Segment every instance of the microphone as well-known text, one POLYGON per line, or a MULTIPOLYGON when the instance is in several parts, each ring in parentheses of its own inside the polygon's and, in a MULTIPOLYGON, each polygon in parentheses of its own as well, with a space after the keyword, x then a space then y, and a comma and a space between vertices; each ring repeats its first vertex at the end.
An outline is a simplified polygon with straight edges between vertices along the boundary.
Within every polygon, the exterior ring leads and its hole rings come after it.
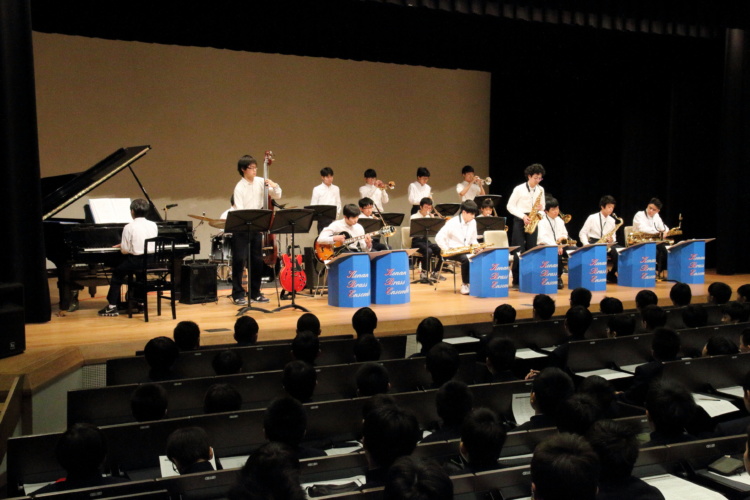
POLYGON ((170 209, 178 206, 178 204, 174 203, 176 204, 170 204, 166 205, 165 209, 170 209))

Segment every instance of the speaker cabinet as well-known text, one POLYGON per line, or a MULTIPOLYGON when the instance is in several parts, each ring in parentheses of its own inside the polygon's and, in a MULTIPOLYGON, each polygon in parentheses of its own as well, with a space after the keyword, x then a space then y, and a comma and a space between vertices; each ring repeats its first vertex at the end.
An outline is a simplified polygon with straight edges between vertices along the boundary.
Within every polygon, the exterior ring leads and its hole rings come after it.
POLYGON ((205 263, 186 263, 182 265, 180 290, 181 288, 180 303, 190 304, 210 302, 214 302, 218 300, 217 293, 217 265, 205 263))
POLYGON ((18 283, 5 283, 0 285, 0 329, 0 358, 21 354, 25 349, 25 317, 23 291, 23 285, 18 283))

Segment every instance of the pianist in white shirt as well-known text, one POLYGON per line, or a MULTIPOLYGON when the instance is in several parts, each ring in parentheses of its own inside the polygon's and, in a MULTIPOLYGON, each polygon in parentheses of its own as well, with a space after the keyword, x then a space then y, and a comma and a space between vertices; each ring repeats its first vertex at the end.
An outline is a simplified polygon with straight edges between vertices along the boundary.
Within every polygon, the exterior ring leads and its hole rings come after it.
POLYGON ((121 287, 126 281, 129 274, 142 268, 143 264, 142 256, 146 239, 158 237, 158 228, 156 223, 145 218, 150 208, 149 202, 144 199, 136 199, 130 204, 131 215, 134 220, 123 228, 122 240, 119 246, 121 253, 125 255, 123 260, 112 272, 109 291, 107 295, 108 305, 98 312, 100 316, 118 316, 118 306, 121 294, 121 287))

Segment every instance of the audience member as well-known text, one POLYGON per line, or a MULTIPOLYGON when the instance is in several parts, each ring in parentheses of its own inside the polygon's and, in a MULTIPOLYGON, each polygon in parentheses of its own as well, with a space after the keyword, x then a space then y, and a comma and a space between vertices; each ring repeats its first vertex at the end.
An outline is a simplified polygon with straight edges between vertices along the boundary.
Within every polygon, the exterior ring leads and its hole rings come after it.
POLYGON ((708 315, 706 309, 701 304, 692 304, 685 307, 682 311, 682 318, 684 325, 688 328, 693 328, 707 326, 708 322, 708 315))
POLYGON ((473 397, 470 389, 465 383, 457 381, 448 381, 436 391, 436 411, 441 420, 439 427, 431 434, 424 438, 421 442, 427 442, 446 441, 459 438, 461 434, 461 426, 466 416, 471 411, 473 404, 473 397))
POLYGON ((516 310, 512 305, 508 304, 501 304, 495 308, 493 315, 493 324, 496 325, 507 324, 511 324, 515 322, 516 318, 516 310))
POLYGON ((453 500, 453 484, 446 472, 436 462, 429 460, 420 460, 407 455, 396 460, 388 472, 382 497, 389 500, 453 500))
POLYGON ((662 493, 656 488, 633 476, 632 472, 639 453, 639 444, 637 438, 638 428, 636 424, 621 421, 609 420, 602 420, 595 423, 588 436, 589 442, 599 458, 601 470, 597 500, 664 500, 662 493))
POLYGON ((160 420, 166 417, 168 409, 168 398, 167 391, 160 384, 146 383, 138 386, 131 395, 130 401, 132 414, 136 421, 140 422, 160 420))
POLYGON ((636 304, 636 308, 641 312, 647 305, 658 305, 658 296, 651 290, 644 289, 639 291, 636 295, 635 300, 636 304))
POLYGON ((512 367, 515 359, 516 351, 514 343, 510 339, 499 337, 494 337, 488 342, 485 350, 486 352, 485 365, 489 375, 481 382, 486 383, 514 381, 518 379, 512 371, 512 367))
POLYGON ((241 373, 243 366, 243 361, 236 349, 227 349, 219 352, 215 355, 212 361, 212 367, 216 375, 231 375, 241 373))
POLYGON ((656 328, 665 327, 667 319, 667 314, 665 310, 657 305, 650 304, 641 309, 642 325, 645 332, 653 332, 656 328))
POLYGON ((691 289, 689 285, 685 283, 678 282, 671 287, 669 296, 671 301, 674 306, 682 307, 690 305, 692 297, 692 293, 691 289))
POLYGON ((459 370, 460 360, 459 354, 455 347, 444 342, 440 342, 431 348, 426 357, 426 366, 432 377, 432 388, 438 388, 453 378, 459 370))
POLYGON ((318 449, 307 447, 301 445, 307 430, 307 413, 301 403, 292 397, 282 397, 271 401, 264 414, 264 431, 267 439, 272 442, 279 442, 289 447, 298 459, 312 458, 326 456, 325 452, 318 449))
MULTIPOLYGON (((731 436, 745 433, 750 423, 750 416, 744 416, 739 418, 720 423, 716 427, 715 432, 717 436, 731 436)), ((743 393, 743 403, 746 410, 750 413, 750 371, 745 376, 742 383, 743 393)))
POLYGON ((298 318, 297 324, 296 333, 299 333, 303 331, 309 331, 316 335, 316 336, 320 336, 321 332, 321 326, 320 322, 318 318, 315 314, 307 312, 309 313, 305 313, 298 318))
POLYGON ((557 420, 557 412, 560 404, 574 393, 574 385, 570 376, 559 368, 547 367, 533 379, 530 397, 530 404, 535 413, 528 422, 517 426, 513 431, 528 430, 555 427, 557 420))
POLYGON ((570 301, 570 307, 581 306, 587 309, 589 308, 591 303, 592 295, 591 291, 587 289, 582 287, 578 287, 571 291, 570 296, 569 303, 570 301))
POLYGON ((533 318, 539 320, 548 320, 553 316, 556 308, 554 300, 546 294, 539 294, 534 297, 532 305, 533 307, 533 318))
POLYGON ((244 315, 236 320, 234 327, 234 338, 238 345, 243 346, 248 346, 255 345, 258 340, 259 326, 256 320, 253 317, 244 315))
POLYGON ((721 309, 723 314, 722 319, 722 323, 727 324, 747 323, 750 315, 750 304, 746 303, 742 303, 735 301, 731 301, 721 306, 721 309))
POLYGON ((737 301, 741 303, 745 303, 750 302, 750 284, 745 284, 738 287, 737 292, 737 301))
POLYGON ((736 344, 727 338, 722 336, 717 335, 709 338, 703 348, 701 355, 703 357, 717 356, 735 354, 739 353, 739 350, 736 344))
MULTIPOLYGON (((206 472, 213 471, 214 467, 209 461, 214 458, 213 448, 210 445, 208 436, 202 428, 198 427, 185 427, 176 430, 171 433, 167 441, 166 450, 166 456, 172 462, 175 469, 181 475, 199 472, 206 472)), ((218 459, 216 467, 220 469, 218 459)))
POLYGON ((683 386, 675 382, 659 380, 653 383, 648 390, 645 403, 649 424, 652 429, 649 441, 641 446, 646 447, 659 446, 695 440, 696 438, 686 432, 686 427, 697 410, 697 406, 691 393, 683 386))
POLYGON ((378 319, 376 314, 370 307, 364 307, 357 310, 352 317, 352 326, 358 337, 368 334, 374 335, 377 327, 378 319))
POLYGON ((720 305, 725 304, 730 301, 732 293, 731 288, 726 283, 720 282, 714 282, 709 285, 707 290, 708 292, 707 302, 720 305))
POLYGON ((179 349, 173 340, 164 336, 151 339, 146 345, 144 349, 144 355, 146 361, 150 367, 149 376, 150 381, 156 382, 170 380, 178 377, 173 373, 172 367, 179 355, 179 349))
POLYGON ((300 485, 299 473, 300 469, 299 461, 291 449, 280 443, 271 442, 263 445, 252 453, 240 471, 237 484, 230 491, 227 497, 231 500, 306 500, 307 497, 300 485))
POLYGON ((311 401, 317 382, 317 374, 315 368, 306 362, 299 360, 288 362, 284 367, 282 384, 287 394, 296 399, 302 403, 306 403, 311 401))
POLYGON ((586 332, 593 321, 593 317, 590 311, 582 306, 573 306, 566 312, 564 326, 568 335, 564 340, 564 343, 553 350, 549 357, 550 366, 554 366, 563 369, 567 369, 569 342, 583 340, 586 332))
POLYGON ((589 443, 582 437, 564 433, 555 435, 543 441, 535 448, 531 463, 532 499, 537 500, 595 500, 597 496, 598 483, 600 471, 599 459, 589 443))
POLYGON ((746 352, 750 352, 750 328, 746 328, 742 330, 740 335, 739 350, 744 353, 746 352))
POLYGON ((602 417, 602 410, 597 401, 590 395, 583 393, 576 393, 560 403, 556 421, 556 425, 559 431, 585 436, 588 432, 593 424, 602 417))
POLYGON ((607 323, 607 335, 609 338, 622 337, 632 335, 635 333, 636 325, 635 319, 632 314, 622 313, 610 317, 607 323))
POLYGON ((600 312, 604 314, 621 314, 624 310, 623 305, 620 299, 612 297, 604 297, 600 302, 600 312))
POLYGON ((240 411, 242 405, 242 398, 240 393, 233 385, 226 383, 218 383, 210 386, 207 391, 204 397, 204 413, 209 414, 240 411))
POLYGON ((295 359, 298 360, 304 361, 313 366, 315 365, 315 362, 320 353, 319 338, 313 333, 309 331, 304 331, 298 333, 291 343, 292 354, 295 359))
POLYGON ((380 360, 381 354, 382 352, 380 342, 374 335, 367 334, 355 339, 353 349, 354 357, 356 362, 361 362, 376 361, 380 360))
POLYGON ((173 333, 173 338, 180 351, 188 351, 195 350, 200 348, 200 328, 194 321, 181 321, 175 326, 173 333))
POLYGON ((595 400, 600 410, 601 418, 616 418, 619 414, 619 407, 617 403, 617 394, 615 389, 611 382, 598 375, 592 375, 583 379, 580 383, 577 392, 583 394, 587 394, 595 400))
POLYGON ((421 435, 417 419, 413 414, 396 406, 389 406, 385 405, 374 409, 365 416, 363 426, 363 446, 368 460, 369 468, 366 474, 366 481, 365 488, 369 488, 383 486, 387 475, 388 468, 400 457, 411 455, 421 435))
POLYGON ((61 436, 57 443, 55 451, 57 462, 66 472, 66 477, 41 488, 34 493, 37 494, 64 491, 124 482, 125 479, 109 476, 102 476, 101 467, 106 457, 107 451, 106 441, 104 435, 96 426, 86 423, 77 423, 68 428, 61 436))
POLYGON ((443 341, 444 329, 442 322, 437 317, 427 317, 421 321, 416 330, 416 339, 421 347, 420 351, 411 357, 420 356, 426 356, 430 349, 437 344, 443 341))
POLYGON ((680 339, 677 333, 673 330, 665 328, 658 328, 653 332, 652 347, 652 360, 644 364, 639 366, 635 369, 633 381, 630 388, 623 394, 623 400, 628 403, 638 406, 644 406, 646 395, 652 382, 661 376, 663 365, 664 362, 676 360, 680 349, 680 339))
POLYGON ((392 407, 396 407, 397 405, 395 399, 391 396, 387 394, 378 394, 373 396, 368 399, 363 403, 362 408, 361 414, 363 421, 368 414, 372 411, 378 408, 387 406, 392 407))
POLYGON ((382 364, 371 362, 363 364, 357 371, 355 375, 355 379, 357 390, 357 396, 360 397, 370 396, 387 393, 390 388, 390 385, 388 372, 382 364))
POLYGON ((470 472, 472 473, 499 468, 498 460, 506 439, 506 431, 495 412, 487 408, 478 408, 471 411, 465 419, 461 427, 461 440, 459 444, 459 456, 454 463, 449 464, 445 467, 451 475, 461 474, 470 472))

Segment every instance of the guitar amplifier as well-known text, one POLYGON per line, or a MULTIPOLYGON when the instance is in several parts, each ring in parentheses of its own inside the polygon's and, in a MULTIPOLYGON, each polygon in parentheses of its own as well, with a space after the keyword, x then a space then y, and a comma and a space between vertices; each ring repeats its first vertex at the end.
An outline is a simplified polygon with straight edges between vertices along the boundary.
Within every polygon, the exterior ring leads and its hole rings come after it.
POLYGON ((217 265, 206 263, 187 263, 182 266, 180 287, 181 291, 180 299, 180 303, 190 304, 210 302, 215 302, 218 300, 217 289, 217 265))
POLYGON ((23 291, 23 285, 19 283, 4 283, 0 285, 0 324, 2 324, 2 328, 0 328, 0 358, 11 356, 23 353, 26 347, 25 338, 25 313, 23 291))
POLYGON ((315 256, 314 249, 311 247, 305 247, 304 249, 303 264, 307 279, 306 287, 309 289, 310 293, 314 293, 316 286, 321 287, 327 286, 327 275, 325 272, 325 265, 319 262, 315 256))

